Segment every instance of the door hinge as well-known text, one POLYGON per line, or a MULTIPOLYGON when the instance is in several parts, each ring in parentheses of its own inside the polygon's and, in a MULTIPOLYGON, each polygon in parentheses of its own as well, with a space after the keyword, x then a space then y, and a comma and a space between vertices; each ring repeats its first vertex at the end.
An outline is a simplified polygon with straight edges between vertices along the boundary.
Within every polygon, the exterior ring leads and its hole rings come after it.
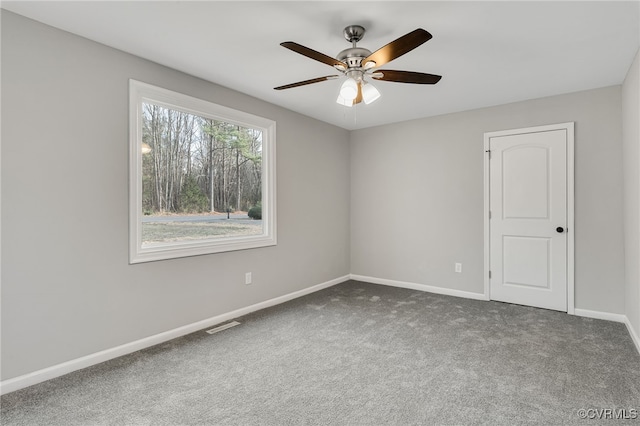
POLYGON ((492 218, 492 214, 490 210, 488 213, 488 218, 491 219, 492 218))
POLYGON ((484 152, 488 153, 488 156, 490 160, 491 158, 491 150, 487 150, 484 152))
POLYGON ((488 271, 488 275, 491 280, 492 275, 491 272, 492 271, 488 271))

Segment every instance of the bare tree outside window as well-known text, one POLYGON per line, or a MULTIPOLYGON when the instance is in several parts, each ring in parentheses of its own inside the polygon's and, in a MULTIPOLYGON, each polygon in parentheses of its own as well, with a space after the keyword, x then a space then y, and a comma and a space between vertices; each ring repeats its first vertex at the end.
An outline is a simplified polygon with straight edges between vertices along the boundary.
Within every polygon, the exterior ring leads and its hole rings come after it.
POLYGON ((275 123, 200 100, 132 81, 131 85, 132 135, 132 176, 136 174, 133 202, 137 211, 130 216, 136 235, 132 235, 132 263, 136 262, 135 257, 150 260, 248 248, 275 244, 273 161, 275 138, 275 123), (265 187, 269 196, 265 200, 265 187))

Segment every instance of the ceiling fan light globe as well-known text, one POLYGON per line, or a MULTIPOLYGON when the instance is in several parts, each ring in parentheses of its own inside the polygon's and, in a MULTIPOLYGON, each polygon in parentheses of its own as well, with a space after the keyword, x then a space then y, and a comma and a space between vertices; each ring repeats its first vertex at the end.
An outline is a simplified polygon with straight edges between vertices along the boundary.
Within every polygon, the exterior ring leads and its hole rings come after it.
POLYGON ((365 104, 369 104, 373 102, 378 99, 381 95, 379 91, 371 84, 364 84, 362 87, 362 97, 365 104))
POLYGON ((358 91, 358 87, 356 82, 353 78, 348 78, 342 85, 340 91, 340 96, 346 100, 352 101, 356 98, 358 91))
POLYGON ((338 95, 338 97, 336 101, 339 104, 348 107, 352 107, 353 105, 353 100, 348 100, 344 98, 340 95, 338 95))

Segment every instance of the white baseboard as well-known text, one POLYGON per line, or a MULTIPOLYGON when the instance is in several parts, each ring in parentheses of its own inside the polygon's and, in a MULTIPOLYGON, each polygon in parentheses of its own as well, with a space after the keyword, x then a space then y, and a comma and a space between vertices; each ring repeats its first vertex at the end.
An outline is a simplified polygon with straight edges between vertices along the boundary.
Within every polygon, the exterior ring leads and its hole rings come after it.
POLYGON ((629 333, 639 353, 640 353, 640 338, 638 332, 634 328, 628 318, 629 317, 625 317, 625 323, 627 327, 629 333))
POLYGON ((624 323, 628 320, 624 314, 618 314, 610 313, 606 312, 594 311, 583 309, 575 308, 574 313, 577 316, 587 317, 589 318, 605 320, 624 323))
POLYGON ((421 284, 373 277, 351 274, 350 279, 358 281, 404 288, 433 293, 452 296, 485 301, 488 300, 484 293, 477 293, 458 290, 421 284))
POLYGON ((349 274, 341 277, 307 288, 236 310, 141 339, 59 364, 0 382, 0 395, 11 392, 67 374, 71 372, 91 366, 186 335, 256 311, 280 304, 341 283, 350 279, 349 274))

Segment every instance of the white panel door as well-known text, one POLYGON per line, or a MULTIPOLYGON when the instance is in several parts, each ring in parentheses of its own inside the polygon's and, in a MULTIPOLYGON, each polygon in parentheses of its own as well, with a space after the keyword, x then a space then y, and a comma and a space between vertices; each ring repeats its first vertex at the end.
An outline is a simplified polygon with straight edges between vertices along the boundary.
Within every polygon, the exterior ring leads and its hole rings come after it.
POLYGON ((507 134, 503 132, 488 138, 489 156, 489 169, 490 299, 495 300, 562 311, 567 311, 567 277, 568 273, 567 238, 567 129, 536 131, 507 134))

